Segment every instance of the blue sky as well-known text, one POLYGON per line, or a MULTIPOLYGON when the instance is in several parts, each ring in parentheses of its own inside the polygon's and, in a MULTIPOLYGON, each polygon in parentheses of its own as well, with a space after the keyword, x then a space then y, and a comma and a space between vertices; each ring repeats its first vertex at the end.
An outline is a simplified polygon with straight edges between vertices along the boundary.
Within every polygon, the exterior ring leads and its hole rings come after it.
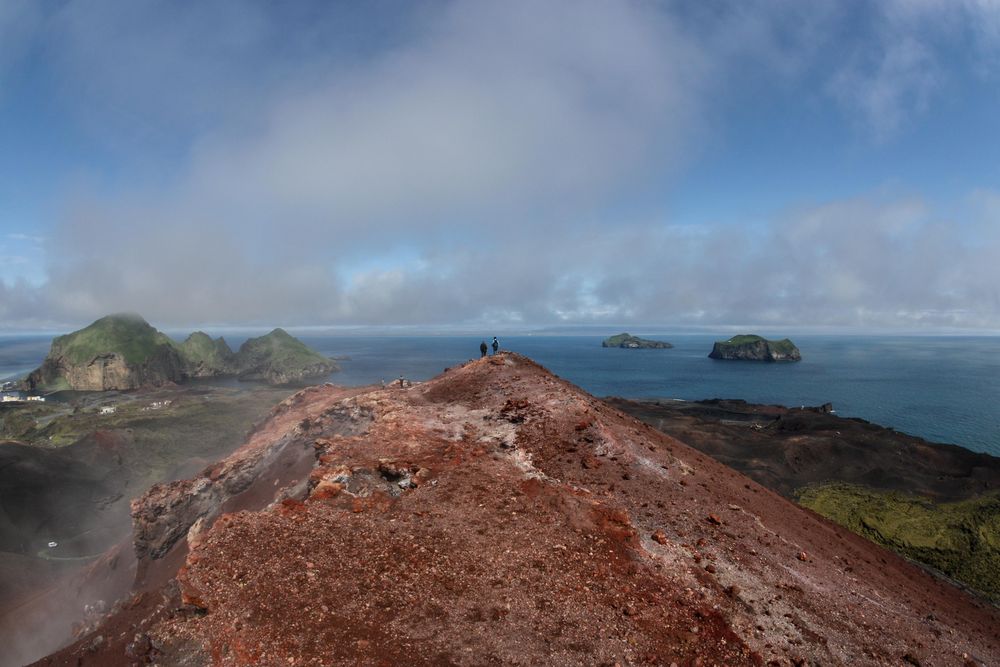
POLYGON ((21 329, 84 323, 107 312, 136 309, 156 324, 439 325, 454 323, 503 325, 616 324, 915 330, 1000 330, 1000 3, 987 0, 887 0, 883 2, 681 2, 328 3, 0 0, 0 327, 21 329))

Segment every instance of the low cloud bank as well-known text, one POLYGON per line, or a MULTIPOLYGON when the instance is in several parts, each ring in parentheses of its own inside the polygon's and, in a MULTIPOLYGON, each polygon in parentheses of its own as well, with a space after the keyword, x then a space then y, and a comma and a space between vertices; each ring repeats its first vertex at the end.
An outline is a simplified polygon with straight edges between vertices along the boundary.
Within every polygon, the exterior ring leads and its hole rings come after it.
POLYGON ((1000 230, 994 222, 1000 210, 1000 193, 979 192, 971 201, 967 219, 961 223, 937 216, 920 198, 876 195, 789 212, 779 219, 759 224, 681 226, 655 223, 608 228, 598 224, 536 229, 531 234, 499 227, 484 230, 482 239, 448 241, 402 261, 390 255, 342 280, 323 256, 306 245, 300 254, 279 246, 270 258, 254 255, 260 250, 218 229, 170 226, 160 236, 145 230, 95 235, 83 228, 59 241, 73 247, 46 285, 15 284, 0 288, 3 321, 38 326, 50 322, 83 322, 110 311, 136 310, 162 325, 208 322, 237 324, 340 325, 440 324, 485 322, 518 325, 624 322, 673 325, 722 325, 732 323, 837 327, 998 328, 1000 308, 1000 230))

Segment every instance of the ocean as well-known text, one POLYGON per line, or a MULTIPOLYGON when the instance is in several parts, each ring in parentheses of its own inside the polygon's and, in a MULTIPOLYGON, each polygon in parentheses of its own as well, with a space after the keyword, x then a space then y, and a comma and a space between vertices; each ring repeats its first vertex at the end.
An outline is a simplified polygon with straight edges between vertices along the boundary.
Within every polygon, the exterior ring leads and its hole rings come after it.
MULTIPOLYGON (((738 398, 753 402, 797 406, 832 403, 839 416, 861 418, 936 442, 952 443, 1000 457, 1000 338, 956 336, 849 336, 799 335, 792 337, 803 354, 802 362, 777 364, 708 360, 714 335, 644 333, 639 335, 671 342, 676 347, 666 350, 633 350, 601 348, 601 336, 526 335, 501 338, 501 348, 521 352, 596 396, 679 399, 738 398)), ((427 380, 447 368, 478 356, 480 338, 467 336, 322 336, 298 333, 299 339, 324 354, 340 358, 341 371, 330 376, 330 381, 350 385, 390 382, 401 375, 411 380, 427 380)), ((50 337, 0 337, 0 377, 22 376, 38 365, 48 351, 50 337)), ((224 333, 234 349, 250 334, 224 333)))

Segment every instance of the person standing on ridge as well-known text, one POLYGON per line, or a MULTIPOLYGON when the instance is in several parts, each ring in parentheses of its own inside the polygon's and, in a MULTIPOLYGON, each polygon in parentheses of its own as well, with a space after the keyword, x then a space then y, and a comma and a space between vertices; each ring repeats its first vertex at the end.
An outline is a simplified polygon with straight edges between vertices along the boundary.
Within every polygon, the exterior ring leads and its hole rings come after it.
POLYGON ((497 354, 499 348, 499 344, 498 340, 496 336, 494 336, 493 339, 492 343, 493 355, 497 354))
POLYGON ((486 343, 483 339, 480 346, 481 358, 486 356, 487 354, 488 348, 486 343))

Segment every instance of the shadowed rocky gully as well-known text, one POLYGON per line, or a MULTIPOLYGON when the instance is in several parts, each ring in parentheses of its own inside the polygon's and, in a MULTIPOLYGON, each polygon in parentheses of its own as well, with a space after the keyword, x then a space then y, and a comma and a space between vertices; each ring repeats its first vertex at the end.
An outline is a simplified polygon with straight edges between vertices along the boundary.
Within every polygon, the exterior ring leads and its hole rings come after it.
MULTIPOLYGON (((327 385, 305 389, 282 402, 237 452, 192 479, 159 485, 132 504, 136 574, 131 591, 74 643, 37 665, 169 664, 200 665, 456 664, 661 665, 1000 665, 1000 612, 920 568, 795 504, 696 450, 584 393, 520 354, 503 353, 458 366, 423 384, 348 389, 327 385)), ((88 576, 106 576, 99 561, 88 576)))

